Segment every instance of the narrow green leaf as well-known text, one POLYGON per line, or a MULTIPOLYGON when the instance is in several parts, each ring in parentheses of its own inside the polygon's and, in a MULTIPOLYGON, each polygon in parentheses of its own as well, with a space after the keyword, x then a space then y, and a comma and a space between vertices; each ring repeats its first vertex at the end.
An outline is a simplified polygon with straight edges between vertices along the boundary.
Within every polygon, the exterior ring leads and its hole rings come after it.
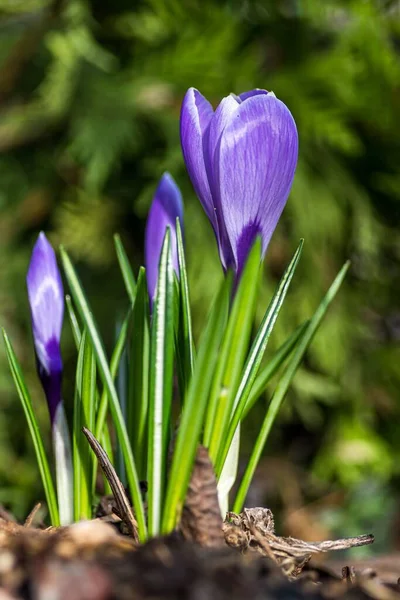
POLYGON ((147 445, 148 423, 149 381, 150 344, 149 335, 149 307, 147 285, 144 268, 142 267, 139 272, 137 287, 137 293, 133 309, 129 359, 128 389, 129 399, 127 410, 127 429, 132 446, 139 477, 144 480, 146 476, 147 455, 146 451, 147 445))
POLYGON ((202 336, 192 378, 190 382, 178 432, 168 482, 162 525, 162 533, 166 534, 173 530, 180 515, 191 473, 203 423, 215 365, 226 324, 229 307, 229 300, 232 280, 230 273, 222 284, 211 311, 206 328, 202 336))
POLYGON ((81 333, 79 323, 73 306, 71 297, 68 295, 66 295, 65 300, 66 300, 67 310, 72 331, 75 344, 77 349, 79 349, 81 338, 81 333))
POLYGON ((209 449, 210 457, 215 465, 216 461, 233 406, 235 396, 245 358, 248 351, 248 347, 254 315, 261 258, 261 242, 258 238, 251 251, 247 261, 236 293, 218 361, 210 397, 204 436, 204 443, 209 449))
MULTIPOLYGON (((121 358, 125 347, 131 316, 131 310, 130 308, 121 326, 115 347, 114 348, 111 359, 109 370, 113 382, 116 376, 121 358)), ((109 389, 105 383, 103 389, 99 403, 96 418, 95 435, 96 439, 101 439, 102 432, 106 423, 108 407, 109 389)))
POLYGON ((58 509, 55 491, 51 474, 38 424, 34 412, 31 399, 23 376, 21 368, 10 341, 4 329, 2 330, 7 357, 13 378, 26 418, 31 436, 41 477, 46 498, 52 525, 59 527, 60 523, 58 509))
POLYGON ((180 281, 175 271, 174 273, 174 333, 175 355, 175 360, 178 380, 179 394, 182 404, 183 404, 186 392, 185 373, 185 350, 182 346, 182 327, 180 309, 180 281))
POLYGON ((89 495, 87 488, 85 488, 86 481, 82 461, 81 451, 82 449, 80 444, 83 424, 82 397, 82 385, 83 359, 85 351, 86 333, 84 330, 79 347, 76 373, 74 399, 73 424, 72 446, 73 448, 73 473, 74 495, 74 518, 77 522, 82 518, 88 518, 85 514, 85 508, 83 508, 89 495))
POLYGON ((240 421, 265 351, 271 334, 277 318, 285 298, 300 257, 303 245, 302 239, 290 263, 285 272, 265 314, 254 341, 247 359, 233 405, 234 409, 233 417, 231 416, 226 435, 222 439, 221 447, 216 466, 216 473, 218 478, 221 473, 231 444, 240 421))
POLYGON ((139 536, 141 540, 146 540, 146 528, 142 498, 134 460, 120 406, 118 398, 101 339, 88 303, 71 261, 65 249, 61 247, 60 252, 64 269, 71 291, 74 300, 82 320, 86 327, 95 353, 100 376, 109 396, 110 408, 118 439, 124 456, 128 482, 138 523, 139 536))
MULTIPOLYGON (((127 423, 128 388, 127 386, 128 382, 127 372, 128 370, 128 362, 126 345, 124 345, 119 363, 116 379, 116 387, 121 409, 125 424, 127 423)), ((118 440, 116 446, 115 466, 118 471, 118 475, 122 484, 126 486, 126 475, 123 455, 118 440)), ((120 331, 123 324, 120 317, 119 318, 116 327, 115 336, 116 334, 116 343, 118 344, 120 331)), ((137 470, 136 456, 135 458, 135 465, 137 470)))
MULTIPOLYGON (((100 402, 98 398, 99 394, 96 388, 95 406, 98 412, 100 407, 100 412, 99 425, 103 427, 102 433, 98 435, 102 445, 110 459, 114 464, 114 458, 109 429, 106 420, 108 405, 107 389, 104 387, 100 402)), ((130 311, 128 314, 119 335, 115 349, 111 360, 110 367, 111 375, 115 378, 123 348, 124 347, 130 311)), ((67 294, 66 299, 68 312, 75 343, 79 352, 81 337, 81 333, 78 320, 73 306, 71 297, 67 294)), ((97 470, 97 463, 91 458, 92 470, 92 477, 91 496, 93 497, 95 489, 97 470)), ((105 476, 104 481, 105 494, 111 494, 111 489, 105 476)), ((91 456, 88 445, 85 438, 83 437, 89 456, 91 456)), ((82 426, 79 430, 82 437, 82 426)), ((74 470, 74 478, 78 479, 74 470)))
POLYGON ((148 483, 148 521, 149 535, 153 536, 158 534, 160 530, 161 514, 165 482, 166 463, 169 437, 169 428, 173 383, 174 345, 174 274, 171 249, 171 235, 168 227, 164 242, 160 262, 155 303, 153 309, 150 340, 149 401, 148 483))
POLYGON ((132 305, 133 305, 135 300, 136 294, 136 283, 130 263, 124 248, 119 234, 115 234, 114 239, 118 261, 123 277, 126 289, 132 305))
MULTIPOLYGON (((108 427, 104 427, 101 439, 101 444, 104 450, 112 463, 114 464, 114 455, 111 437, 110 432, 108 427)), ((104 478, 104 482, 108 483, 106 478, 104 478)))
MULTIPOLYGON (((112 464, 115 464, 114 455, 111 437, 109 428, 107 423, 103 429, 101 439, 101 444, 109 459, 112 464)), ((111 487, 106 477, 103 472, 103 476, 104 494, 107 495, 111 495, 112 491, 111 487)), ((98 475, 97 474, 97 468, 94 472, 94 476, 98 475)), ((95 488, 95 481, 92 488, 93 492, 95 488)))
POLYGON ((294 349, 304 333, 310 321, 306 321, 302 325, 298 326, 290 336, 278 349, 268 362, 263 370, 257 376, 251 389, 241 420, 242 422, 244 420, 256 402, 265 391, 272 378, 278 371, 282 365, 294 349))
POLYGON ((179 218, 177 218, 176 224, 179 270, 179 326, 178 335, 177 352, 178 370, 181 375, 181 392, 183 397, 183 391, 187 389, 193 370, 194 365, 195 353, 193 338, 189 294, 188 282, 185 257, 182 234, 179 218))
MULTIPOLYGON (((96 424, 94 428, 96 439, 100 439, 110 459, 115 464, 107 421, 106 419, 108 410, 108 389, 104 384, 100 399, 97 403, 97 413, 95 419, 96 424)), ((113 351, 110 363, 110 373, 113 380, 115 380, 122 355, 125 347, 131 315, 131 310, 130 308, 121 326, 117 342, 113 351)), ((93 461, 92 486, 92 492, 94 492, 97 472, 97 464, 93 461)), ((110 488, 107 483, 106 488, 110 488)))
POLYGON ((336 295, 350 266, 348 261, 342 268, 329 289, 313 316, 291 358, 286 369, 277 385, 257 439, 256 441, 234 503, 233 511, 239 513, 242 509, 247 493, 249 487, 270 431, 299 365, 329 306, 336 295))
MULTIPOLYGON (((86 336, 84 348, 82 375, 82 386, 81 391, 83 426, 93 432, 95 425, 96 387, 96 363, 91 342, 88 336, 86 336)), ((83 476, 81 486, 84 493, 82 507, 85 512, 84 518, 91 518, 92 495, 91 490, 91 475, 93 468, 93 455, 81 428, 79 442, 81 453, 83 472, 83 476)))

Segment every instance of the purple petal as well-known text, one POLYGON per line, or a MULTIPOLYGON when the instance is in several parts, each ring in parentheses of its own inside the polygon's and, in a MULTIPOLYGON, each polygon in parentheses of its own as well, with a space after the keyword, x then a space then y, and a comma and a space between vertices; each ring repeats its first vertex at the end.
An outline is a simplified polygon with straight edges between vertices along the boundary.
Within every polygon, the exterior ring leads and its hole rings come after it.
POLYGON ((58 268, 54 251, 43 232, 41 232, 34 247, 27 275, 27 284, 32 323, 34 343, 37 359, 39 375, 45 390, 50 412, 52 417, 61 398, 61 384, 62 362, 60 350, 60 342, 64 308, 63 286, 58 268))
POLYGON ((152 203, 147 220, 145 236, 145 259, 149 297, 151 304, 155 295, 158 277, 158 271, 161 252, 167 227, 170 227, 171 235, 171 243, 172 259, 175 272, 179 275, 179 271, 176 236, 176 218, 179 217, 181 227, 183 227, 183 210, 182 197, 179 189, 173 178, 169 173, 165 173, 161 178, 152 203))
POLYGON ((230 123, 239 107, 239 103, 232 94, 221 101, 214 114, 204 138, 204 153, 206 168, 213 199, 214 210, 217 226, 215 228, 220 256, 224 269, 227 269, 232 261, 232 252, 223 219, 219 201, 219 185, 214 176, 214 169, 215 153, 218 146, 222 133, 226 126, 230 123))
POLYGON ((258 95, 268 95, 269 91, 257 88, 256 89, 239 94, 239 97, 242 102, 247 99, 258 95))
POLYGON ((54 343, 54 346, 51 350, 53 357, 53 369, 50 374, 45 371, 38 359, 37 360, 37 365, 39 377, 47 400, 51 423, 53 424, 57 413, 57 410, 61 403, 62 399, 62 362, 60 350, 60 346, 54 343), (56 356, 59 365, 58 370, 54 367, 56 360, 56 356))
POLYGON ((198 90, 190 87, 185 96, 182 105, 180 121, 180 131, 182 150, 186 166, 195 191, 199 198, 207 215, 216 231, 217 227, 214 211, 214 207, 205 165, 203 146, 203 139, 212 117, 214 113, 211 104, 202 96, 198 90))
POLYGON ((223 218, 232 249, 237 272, 241 270, 249 249, 256 235, 260 232, 262 239, 262 248, 264 254, 284 207, 291 187, 297 162, 298 150, 298 139, 296 126, 293 117, 285 105, 272 94, 256 94, 240 104, 235 116, 223 131, 215 157, 214 170, 215 181, 219 188, 219 201, 223 218))
POLYGON ((223 131, 227 125, 235 115, 240 105, 234 96, 230 95, 222 99, 211 119, 208 129, 206 133, 207 143, 205 150, 205 154, 210 160, 210 164, 206 164, 207 170, 211 173, 213 165, 214 156, 218 143, 223 131))
POLYGON ((262 233, 260 225, 254 222, 244 227, 244 228, 237 242, 236 251, 236 262, 237 266, 236 275, 236 282, 239 279, 244 266, 248 255, 254 243, 257 236, 262 237, 262 233))

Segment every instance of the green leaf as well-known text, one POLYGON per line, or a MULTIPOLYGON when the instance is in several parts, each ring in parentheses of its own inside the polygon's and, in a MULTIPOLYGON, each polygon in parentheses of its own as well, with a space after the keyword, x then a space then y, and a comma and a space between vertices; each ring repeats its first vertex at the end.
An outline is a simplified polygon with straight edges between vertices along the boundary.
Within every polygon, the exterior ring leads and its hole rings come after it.
MULTIPOLYGON (((95 358, 90 340, 88 336, 86 336, 84 347, 82 375, 81 397, 82 405, 81 404, 83 426, 93 432, 95 425, 96 386, 96 363, 95 358)), ((82 487, 83 494, 82 508, 86 513, 86 518, 91 518, 92 497, 91 490, 91 474, 93 467, 93 456, 89 446, 81 428, 79 440, 79 445, 81 448, 81 455, 83 472, 82 487)))
MULTIPOLYGON (((115 464, 114 455, 111 437, 110 431, 107 425, 103 429, 101 440, 101 444, 109 459, 112 464, 115 464)), ((111 495, 112 491, 111 487, 106 477, 103 472, 104 495, 111 495)), ((96 481, 97 469, 94 469, 93 474, 95 479, 92 482, 92 491, 94 496, 95 485, 96 481)))
MULTIPOLYGON (((110 372, 112 380, 114 381, 116 377, 120 361, 125 347, 131 315, 131 310, 130 308, 121 326, 116 344, 110 362, 110 372)), ((106 420, 108 409, 108 401, 109 395, 107 385, 103 385, 103 389, 98 406, 96 417, 96 424, 94 429, 96 438, 103 440, 102 436, 107 426, 106 420)), ((92 484, 94 490, 97 469, 95 463, 94 465, 92 484)), ((111 460, 110 448, 107 446, 107 453, 111 460)))
MULTIPOLYGON (((104 425, 102 433, 100 438, 102 445, 110 459, 113 463, 113 453, 110 435, 107 422, 105 421, 108 405, 107 391, 104 388, 100 404, 102 408, 102 419, 101 421, 104 425)), ((81 337, 81 333, 78 320, 72 302, 71 297, 67 294, 66 302, 71 326, 75 343, 79 352, 81 337)), ((92 473, 91 498, 94 494, 97 474, 97 463, 92 460, 92 473)), ((79 478, 76 472, 77 468, 74 468, 74 478, 75 496, 74 494, 75 504, 77 501, 77 482, 79 478)), ((106 478, 104 476, 104 482, 105 494, 111 494, 111 489, 106 478)), ((111 361, 110 370, 115 379, 115 372, 118 367, 118 363, 113 370, 113 358, 111 361)), ((96 388, 95 407, 99 408, 98 392, 96 388)), ((82 434, 81 428, 76 425, 76 429, 82 434)), ((74 413, 74 418, 81 418, 74 413)), ((78 510, 76 503, 74 511, 78 510)), ((86 439, 84 438, 87 447, 86 439)))
POLYGON ((88 518, 85 513, 87 502, 89 496, 82 462, 81 452, 82 448, 80 444, 83 424, 82 398, 81 400, 82 388, 83 356, 84 358, 86 339, 86 331, 83 332, 79 348, 75 384, 73 422, 73 435, 72 439, 73 451, 73 470, 74 492, 74 518, 77 522, 82 518, 88 518))
POLYGON ((328 308, 335 297, 351 264, 348 261, 342 268, 329 289, 310 321, 285 371, 279 381, 273 396, 254 447, 235 500, 233 511, 237 513, 241 511, 252 479, 270 431, 299 365, 328 308))
POLYGON ((73 421, 72 443, 73 457, 73 475, 74 497, 74 518, 77 522, 81 518, 82 504, 82 497, 85 493, 82 489, 81 481, 83 475, 82 462, 79 443, 83 425, 82 420, 81 397, 82 377, 83 363, 84 347, 86 336, 86 331, 84 331, 79 347, 75 383, 73 421))
POLYGON ((193 338, 189 294, 188 282, 182 234, 179 218, 176 221, 177 245, 178 251, 179 273, 179 324, 177 340, 177 357, 178 369, 181 379, 181 391, 183 397, 184 392, 187 388, 192 374, 194 365, 195 353, 193 338))
POLYGON ((81 333, 79 323, 73 306, 71 297, 67 294, 65 298, 66 302, 67 310, 72 331, 75 344, 77 349, 79 349, 81 338, 81 333))
POLYGON ((137 292, 132 314, 132 321, 129 360, 128 390, 129 398, 127 409, 127 429, 132 446, 139 477, 145 480, 146 476, 148 420, 150 343, 149 336, 149 307, 147 285, 144 268, 142 267, 139 272, 137 287, 137 292))
POLYGON ((34 412, 31 399, 23 376, 21 368, 10 341, 4 329, 2 329, 6 352, 10 368, 19 397, 21 401, 30 432, 43 485, 45 493, 51 521, 53 526, 59 526, 60 524, 58 509, 55 491, 42 439, 37 421, 34 412))
POLYGON ((60 252, 64 269, 71 291, 74 300, 81 318, 85 325, 95 354, 100 376, 109 396, 110 409, 117 435, 124 457, 127 477, 138 524, 139 536, 141 540, 146 540, 146 528, 142 498, 134 460, 118 398, 101 339, 88 303, 74 268, 66 251, 61 247, 60 252))
POLYGON ((176 273, 174 270, 174 332, 175 354, 179 392, 181 403, 183 404, 186 391, 185 372, 184 355, 185 357, 185 348, 182 348, 181 335, 180 292, 180 283, 176 273))
MULTIPOLYGON (((97 439, 101 440, 103 447, 106 451, 109 458, 114 464, 114 455, 110 438, 110 434, 108 430, 107 416, 108 408, 108 388, 104 384, 103 390, 98 403, 97 413, 95 418, 96 424, 94 429, 97 439)), ((110 362, 110 371, 113 382, 117 375, 119 364, 124 351, 131 317, 131 309, 129 309, 127 314, 122 323, 110 362)), ((92 486, 92 491, 94 491, 96 483, 97 468, 97 464, 93 461, 92 486)), ((106 487, 109 488, 108 482, 106 487)))
POLYGON ((265 314, 249 353, 242 375, 233 405, 234 411, 230 419, 229 425, 226 434, 222 440, 221 447, 216 466, 216 473, 218 478, 221 473, 231 444, 240 421, 264 354, 271 334, 277 318, 285 298, 300 257, 303 245, 302 239, 290 263, 285 272, 265 314))
POLYGON ((249 412, 260 397, 265 391, 272 378, 277 372, 294 349, 304 333, 310 321, 306 321, 302 325, 298 326, 294 332, 290 336, 278 349, 266 365, 262 372, 258 374, 251 389, 250 394, 243 412, 241 419, 242 422, 245 419, 249 412))
POLYGON ((228 315, 230 294, 232 279, 230 273, 222 284, 211 311, 206 328, 201 338, 197 357, 192 378, 190 382, 182 414, 176 441, 168 483, 162 523, 162 533, 166 534, 173 530, 180 515, 191 473, 203 423, 213 375, 218 354, 228 315))
MULTIPOLYGON (((106 421, 108 406, 107 388, 104 388, 99 402, 98 391, 96 390, 95 406, 97 406, 97 419, 99 427, 89 429, 95 431, 112 463, 113 461, 113 453, 108 425, 106 421)), ((128 327, 130 310, 122 326, 112 357, 110 364, 110 369, 113 379, 115 379, 119 364, 120 359, 124 348, 128 327)), ((72 302, 71 297, 67 294, 66 299, 67 307, 74 338, 78 350, 79 350, 81 338, 81 333, 77 317, 72 302)), ((92 497, 94 492, 97 474, 97 465, 92 459, 92 484, 91 491, 92 497)), ((105 477, 104 482, 106 493, 111 493, 111 489, 105 477)), ((83 437, 86 446, 90 456, 89 448, 85 438, 83 437)), ((79 480, 74 469, 74 477, 76 481, 79 480)), ((81 428, 77 426, 82 436, 81 428)), ((74 412, 74 418, 76 417, 74 412)))
POLYGON ((118 234, 114 234, 114 239, 118 261, 123 277, 126 289, 132 305, 133 305, 135 300, 136 294, 136 283, 130 263, 122 243, 120 236, 118 234))
MULTIPOLYGON (((114 350, 111 357, 110 366, 110 373, 113 381, 116 378, 120 361, 125 347, 132 311, 130 308, 128 313, 122 323, 114 350)), ((101 395, 98 409, 96 417, 96 424, 95 433, 96 439, 101 439, 101 434, 106 423, 106 420, 108 408, 108 398, 109 394, 107 385, 104 385, 102 394, 101 395)))
POLYGON ((165 482, 166 462, 169 438, 169 430, 173 383, 174 347, 174 274, 171 249, 171 234, 168 227, 164 241, 160 261, 156 296, 152 314, 150 356, 149 385, 149 422, 148 457, 148 521, 149 535, 154 536, 160 532, 161 514, 165 482))
POLYGON ((215 466, 220 447, 234 404, 235 395, 246 355, 248 351, 248 347, 254 315, 261 258, 261 240, 257 239, 250 253, 240 280, 236 293, 220 353, 218 359, 209 402, 204 437, 204 443, 209 449, 210 456, 215 466))

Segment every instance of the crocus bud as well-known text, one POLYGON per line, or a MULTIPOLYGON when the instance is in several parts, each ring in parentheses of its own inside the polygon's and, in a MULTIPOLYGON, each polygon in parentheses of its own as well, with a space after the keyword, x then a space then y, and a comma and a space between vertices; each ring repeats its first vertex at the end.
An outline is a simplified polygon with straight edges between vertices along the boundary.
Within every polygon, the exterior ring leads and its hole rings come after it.
POLYGON ((67 422, 61 396, 62 364, 60 342, 64 308, 63 286, 54 251, 43 232, 41 232, 34 247, 27 275, 27 287, 32 320, 33 336, 36 355, 38 372, 46 397, 50 414, 52 435, 56 469, 58 503, 61 525, 67 525, 73 521, 73 477, 70 442, 67 422))
POLYGON ((160 258, 164 239, 168 226, 171 232, 171 247, 173 267, 179 277, 179 270, 176 233, 176 219, 179 218, 181 226, 183 228, 183 208, 181 192, 171 175, 166 172, 161 178, 154 197, 149 213, 146 226, 145 239, 145 262, 147 277, 148 292, 151 306, 155 297, 158 278, 158 271, 160 258))
POLYGON ((27 275, 27 286, 32 319, 33 337, 37 361, 38 373, 46 396, 52 424, 54 421, 56 412, 61 400, 62 362, 60 348, 60 341, 63 318, 64 306, 63 286, 58 268, 54 251, 43 232, 41 232, 34 247, 27 275))
POLYGON ((264 90, 253 90, 237 96, 233 95, 223 98, 215 112, 209 102, 195 88, 190 88, 186 94, 182 105, 180 126, 183 155, 191 181, 215 232, 221 261, 224 269, 232 268, 238 277, 242 270, 250 249, 257 236, 261 236, 263 256, 284 207, 291 188, 298 157, 298 137, 295 122, 288 108, 275 95, 264 90))

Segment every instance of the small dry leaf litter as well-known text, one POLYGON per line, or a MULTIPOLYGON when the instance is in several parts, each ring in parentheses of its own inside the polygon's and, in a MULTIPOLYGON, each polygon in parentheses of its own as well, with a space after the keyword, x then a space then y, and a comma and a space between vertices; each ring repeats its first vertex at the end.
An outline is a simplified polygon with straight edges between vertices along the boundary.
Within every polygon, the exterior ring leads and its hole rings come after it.
POLYGON ((224 523, 219 510, 215 477, 206 449, 199 447, 179 530, 167 537, 152 540, 142 546, 138 543, 135 517, 125 491, 102 449, 90 432, 85 432, 110 483, 114 496, 97 509, 100 518, 66 527, 42 529, 33 525, 36 515, 35 508, 24 525, 18 525, 8 513, 0 511, 0 600, 163 600, 251 600, 274 599, 286 600, 347 598, 354 599, 400 600, 400 560, 395 560, 389 577, 379 576, 379 568, 345 566, 341 571, 312 566, 310 560, 313 555, 373 543, 373 535, 365 535, 347 539, 311 543, 275 535, 272 511, 264 508, 246 509, 240 514, 229 513, 224 523))

